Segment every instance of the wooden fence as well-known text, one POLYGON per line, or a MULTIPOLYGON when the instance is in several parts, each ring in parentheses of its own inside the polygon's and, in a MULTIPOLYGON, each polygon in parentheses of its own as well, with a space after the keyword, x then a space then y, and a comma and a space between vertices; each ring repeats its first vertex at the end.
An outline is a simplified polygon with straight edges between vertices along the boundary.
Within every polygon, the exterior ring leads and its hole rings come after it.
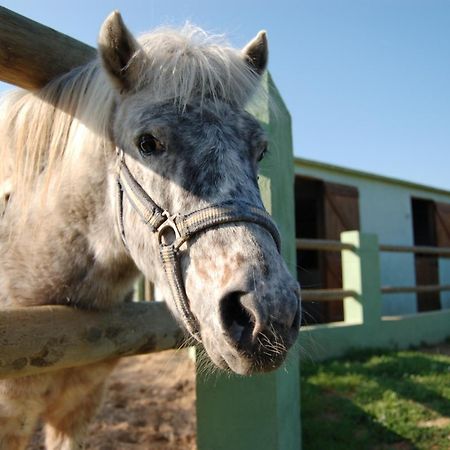
MULTIPOLYGON (((14 309, 0 311, 0 377, 18 376, 85 364, 112 357, 157 351, 175 347, 182 341, 182 332, 170 316, 163 302, 128 303, 110 312, 81 311, 59 306, 14 309)), ((276 372, 250 377, 242 377, 218 374, 211 376, 198 369, 196 378, 197 408, 197 446, 199 450, 223 449, 244 450, 255 448, 262 450, 300 450, 299 370, 298 355, 292 352, 289 362, 289 371, 284 368, 276 372)), ((94 58, 97 52, 90 47, 40 24, 0 7, 0 79, 26 89, 37 89, 55 77, 94 58)), ((263 162, 260 175, 261 194, 266 207, 280 226, 282 237, 282 253, 293 274, 296 268, 294 239, 293 164, 290 116, 269 75, 263 78, 264 87, 271 92, 272 101, 277 105, 277 116, 273 116, 268 102, 252 112, 264 126, 276 149, 263 162)))
MULTIPOLYGON (((296 246, 297 250, 312 250, 342 252, 343 250, 358 251, 354 245, 345 243, 341 241, 320 239, 296 239, 296 246)), ((429 246, 406 246, 379 244, 379 252, 410 253, 432 255, 440 257, 450 257, 450 248, 440 248, 429 246)), ((354 291, 339 289, 302 289, 302 299, 305 301, 333 301, 357 295, 354 291)), ((381 286, 380 289, 382 294, 399 293, 413 293, 450 291, 450 285, 417 285, 413 286, 381 286)))
POLYGON ((351 349, 373 347, 407 347, 424 343, 437 343, 450 336, 450 309, 399 316, 382 316, 382 294, 434 292, 442 292, 450 290, 450 285, 400 286, 385 286, 381 284, 380 269, 380 252, 404 252, 437 255, 443 257, 450 257, 450 249, 433 247, 411 246, 379 245, 377 236, 353 231, 342 233, 340 241, 315 240, 311 239, 296 239, 296 249, 305 250, 338 251, 342 254, 343 289, 303 290, 303 300, 330 301, 344 299, 344 322, 307 326, 301 330, 300 338, 306 354, 313 354, 315 358, 325 358, 337 356, 351 349))

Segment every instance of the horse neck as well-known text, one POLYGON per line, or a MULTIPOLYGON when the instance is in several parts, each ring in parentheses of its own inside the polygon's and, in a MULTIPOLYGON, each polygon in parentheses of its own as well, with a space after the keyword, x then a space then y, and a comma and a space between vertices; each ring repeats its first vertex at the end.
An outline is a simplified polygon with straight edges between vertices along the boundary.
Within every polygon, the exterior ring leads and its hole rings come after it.
POLYGON ((18 267, 25 268, 27 279, 19 282, 13 292, 8 292, 8 297, 16 299, 16 303, 28 305, 63 303, 75 304, 80 307, 89 307, 104 308, 121 301, 130 289, 137 274, 134 264, 127 254, 117 231, 113 197, 114 181, 112 165, 105 156, 106 149, 99 148, 80 153, 72 170, 72 176, 68 179, 63 178, 50 185, 46 200, 42 202, 38 200, 31 202, 26 219, 26 226, 20 228, 20 235, 13 240, 5 256, 12 262, 12 268, 2 276, 12 279, 18 277, 18 267))

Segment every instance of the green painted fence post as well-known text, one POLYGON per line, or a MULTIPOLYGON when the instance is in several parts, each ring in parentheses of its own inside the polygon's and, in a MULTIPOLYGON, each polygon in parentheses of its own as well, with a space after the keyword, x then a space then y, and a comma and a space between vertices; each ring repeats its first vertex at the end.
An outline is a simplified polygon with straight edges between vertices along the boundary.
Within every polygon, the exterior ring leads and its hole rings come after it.
MULTIPOLYGON (((225 374, 208 375, 197 370, 197 450, 301 450, 300 424, 299 385, 299 369, 298 352, 292 350, 286 364, 280 369, 272 373, 247 377, 230 376, 225 374)), ((278 223, 282 236, 282 254, 295 277, 296 270, 295 229, 293 190, 294 175, 290 116, 270 77, 266 75, 263 81, 266 88, 270 89, 275 106, 275 115, 269 104, 261 105, 251 111, 261 122, 266 129, 271 143, 271 148, 262 165, 260 176, 260 187, 265 206, 278 223)))
POLYGON ((378 237, 374 234, 365 234, 358 231, 350 231, 341 233, 341 240, 343 243, 352 244, 357 250, 342 250, 342 258, 343 290, 352 290, 357 292, 356 298, 350 297, 344 298, 344 320, 346 323, 363 324, 370 331, 374 331, 380 325, 381 317, 381 292, 379 249, 378 237))

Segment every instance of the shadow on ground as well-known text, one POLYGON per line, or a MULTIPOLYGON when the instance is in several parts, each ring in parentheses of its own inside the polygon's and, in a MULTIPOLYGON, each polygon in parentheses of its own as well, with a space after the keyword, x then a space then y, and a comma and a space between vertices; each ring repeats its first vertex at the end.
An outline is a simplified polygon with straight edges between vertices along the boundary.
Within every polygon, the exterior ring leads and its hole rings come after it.
POLYGON ((302 410, 303 450, 331 449, 336 450, 444 450, 450 447, 450 357, 445 355, 435 355, 422 352, 408 351, 410 352, 387 352, 355 353, 343 359, 321 363, 302 363, 302 410))

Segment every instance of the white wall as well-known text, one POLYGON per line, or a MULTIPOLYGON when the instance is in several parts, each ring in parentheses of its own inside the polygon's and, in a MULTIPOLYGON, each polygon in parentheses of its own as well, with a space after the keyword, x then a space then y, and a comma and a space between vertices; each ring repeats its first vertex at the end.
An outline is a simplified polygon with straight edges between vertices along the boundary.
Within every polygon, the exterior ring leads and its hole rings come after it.
MULTIPOLYGON (((385 180, 362 173, 354 173, 329 166, 317 164, 303 164, 301 162, 296 164, 296 173, 328 181, 355 186, 359 191, 359 200, 361 232, 378 234, 380 244, 413 245, 413 236, 411 202, 411 197, 417 197, 450 203, 450 195, 436 190, 423 188, 392 180, 385 180)), ((387 253, 383 252, 380 256, 382 285, 401 286, 415 286, 414 254, 410 253, 387 253)), ((413 313, 417 311, 415 294, 392 294, 383 296, 383 315, 396 315, 413 313)), ((439 263, 440 275, 440 284, 450 284, 450 259, 440 259, 439 263)), ((441 294, 442 307, 450 308, 450 292, 441 294)))

